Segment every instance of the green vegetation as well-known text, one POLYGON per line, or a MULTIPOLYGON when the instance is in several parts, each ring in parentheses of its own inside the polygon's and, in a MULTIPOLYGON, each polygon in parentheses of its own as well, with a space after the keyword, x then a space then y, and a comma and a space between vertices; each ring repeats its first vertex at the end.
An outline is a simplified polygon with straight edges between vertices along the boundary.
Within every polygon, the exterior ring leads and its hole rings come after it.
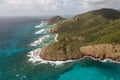
POLYGON ((57 33, 59 34, 59 38, 58 38, 60 42, 63 42, 67 44, 67 43, 72 45, 79 46, 88 44, 101 43, 119 43, 120 41, 120 12, 117 11, 112 9, 102 9, 98 10, 90 11, 89 12, 81 14, 76 16, 71 19, 67 20, 63 23, 62 24, 58 23, 57 26, 59 26, 58 30, 53 31, 53 33, 57 33), (81 40, 80 38, 81 36, 81 40))
MULTIPOLYGON (((97 57, 100 56, 102 60, 105 57, 110 57, 114 55, 100 55, 104 52, 107 52, 104 54, 106 54, 110 51, 106 50, 109 49, 109 44, 109 43, 116 44, 120 43, 120 12, 112 9, 101 9, 99 10, 89 11, 89 12, 78 15, 73 17, 74 18, 64 20, 60 20, 60 22, 58 21, 54 27, 48 32, 55 33, 59 34, 58 38, 59 42, 56 42, 44 48, 43 48, 41 56, 44 56, 43 59, 50 60, 64 60, 73 59, 77 59, 84 56, 81 52, 83 50, 84 50, 83 52, 87 54, 87 53, 91 52, 91 54, 95 52, 96 53, 92 55, 97 57), (97 47, 98 51, 94 50, 94 45, 95 44, 102 44, 104 43, 106 45, 95 45, 97 47), (80 48, 88 45, 92 45, 89 50, 89 47, 89 46, 87 47, 88 49, 84 48, 83 47, 80 52, 80 49, 80 48), (99 52, 99 54, 95 54, 99 52), (101 50, 98 49, 101 48, 101 50), (106 47, 105 49, 103 48, 106 47), (106 44, 107 42, 108 44, 106 44), (91 50, 92 48, 92 52, 91 50), (50 56, 47 56, 48 55, 50 56)), ((114 52, 118 52, 119 54, 119 49, 117 50, 112 49, 112 46, 114 45, 110 45, 111 47, 111 53, 114 52)))
POLYGON ((47 20, 49 25, 51 25, 55 24, 60 21, 65 20, 66 19, 60 16, 55 16, 47 20))

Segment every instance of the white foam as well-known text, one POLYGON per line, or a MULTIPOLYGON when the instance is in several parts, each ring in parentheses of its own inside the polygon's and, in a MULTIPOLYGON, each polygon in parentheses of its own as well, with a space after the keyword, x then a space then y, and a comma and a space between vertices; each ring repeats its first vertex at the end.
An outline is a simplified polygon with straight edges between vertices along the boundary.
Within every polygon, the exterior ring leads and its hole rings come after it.
POLYGON ((45 26, 45 22, 43 20, 40 24, 40 25, 35 26, 35 28, 41 28, 44 24, 45 26))
POLYGON ((42 60, 39 58, 39 54, 41 49, 35 49, 37 50, 30 51, 28 55, 26 56, 30 57, 29 61, 32 61, 34 63, 42 60))
POLYGON ((111 62, 116 63, 120 63, 120 62, 115 61, 111 59, 106 59, 102 60, 98 58, 98 59, 95 58, 90 56, 86 56, 84 57, 89 57, 93 59, 93 60, 97 60, 101 62, 111 62))
POLYGON ((30 44, 30 46, 35 46, 40 45, 42 41, 40 37, 39 39, 30 44))
POLYGON ((42 29, 38 31, 33 34, 37 34, 46 33, 46 29, 42 29))
POLYGON ((20 76, 18 75, 17 73, 16 77, 20 76))
POLYGON ((37 50, 30 51, 28 55, 29 59, 28 61, 32 61, 30 62, 35 63, 37 62, 37 64, 40 64, 42 63, 46 64, 50 63, 52 65, 57 65, 55 66, 61 65, 65 63, 71 62, 75 61, 82 60, 87 57, 89 57, 93 59, 94 60, 99 60, 100 62, 104 62, 111 61, 109 62, 120 63, 115 61, 114 61, 110 59, 103 59, 105 60, 96 59, 90 56, 85 56, 82 58, 74 60, 58 61, 52 61, 44 60, 41 58, 40 57, 40 53, 41 49, 35 49, 37 50), (39 62, 40 63, 38 63, 38 62, 39 62))
POLYGON ((107 61, 111 62, 120 64, 120 62, 115 61, 110 59, 105 59, 100 61, 105 62, 109 62, 107 61))
POLYGON ((49 63, 53 65, 61 65, 61 64, 74 61, 74 60, 60 61, 50 61, 44 60, 40 58, 40 53, 41 49, 35 49, 37 50, 30 51, 28 55, 27 55, 29 58, 28 62, 29 61, 33 62, 31 63, 37 63, 35 62, 39 63, 37 62, 47 64, 49 63))
POLYGON ((37 40, 30 44, 30 46, 35 46, 40 45, 43 41, 45 39, 50 37, 50 35, 46 35, 46 36, 41 37, 37 40))

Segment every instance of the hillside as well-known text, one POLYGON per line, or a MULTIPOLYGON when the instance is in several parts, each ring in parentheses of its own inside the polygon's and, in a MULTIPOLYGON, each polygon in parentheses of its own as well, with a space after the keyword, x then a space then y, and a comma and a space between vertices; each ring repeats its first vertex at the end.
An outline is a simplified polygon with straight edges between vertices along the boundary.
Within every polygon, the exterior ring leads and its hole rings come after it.
POLYGON ((54 17, 47 19, 48 24, 51 25, 55 24, 60 21, 67 19, 60 16, 54 16, 54 17))
MULTIPOLYGON (((110 56, 109 56, 111 59, 111 56, 113 60, 116 60, 116 56, 114 57, 113 55, 117 55, 117 61, 120 61, 120 49, 119 51, 120 45, 119 47, 120 39, 120 12, 116 10, 112 9, 108 9, 104 8, 99 10, 89 11, 89 12, 74 16, 73 18, 61 21, 62 22, 57 22, 51 30, 48 32, 55 33, 59 34, 58 38, 59 42, 56 42, 42 49, 42 51, 40 55, 43 59, 52 60, 61 60, 76 59, 80 58, 88 54, 90 54, 92 55, 90 56, 96 57, 96 56, 91 54, 95 54, 102 54, 103 53, 108 55, 109 53, 111 54, 113 54, 110 56), (94 50, 94 45, 97 46, 97 50, 102 44, 103 49, 105 46, 105 49, 104 50, 100 50, 98 53, 95 51, 94 50), (93 46, 91 47, 87 51, 83 51, 80 49, 87 49, 88 46, 93 46), (106 52, 107 49, 111 49, 110 52, 106 52), (107 46, 105 45, 111 45, 112 47, 110 48, 107 46), (116 48, 116 45, 118 49, 117 50, 111 48, 115 48, 116 48), (90 51, 91 50, 93 51, 90 51)), ((104 55, 102 55, 101 59, 103 59, 107 57, 104 55)))

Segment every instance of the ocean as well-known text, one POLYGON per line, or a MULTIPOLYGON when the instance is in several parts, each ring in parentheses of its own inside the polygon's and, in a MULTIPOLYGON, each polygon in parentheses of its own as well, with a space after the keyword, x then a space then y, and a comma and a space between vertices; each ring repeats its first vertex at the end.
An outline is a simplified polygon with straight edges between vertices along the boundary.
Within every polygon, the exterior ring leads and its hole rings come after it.
POLYGON ((67 62, 61 61, 54 62, 52 61, 47 61, 40 59, 39 54, 41 48, 55 42, 54 38, 55 36, 55 34, 48 34, 47 31, 49 29, 53 26, 49 25, 47 25, 47 23, 40 18, 30 17, 26 18, 22 17, 23 18, 1 18, 0 21, 0 80, 120 80, 120 64, 109 61, 104 62, 87 57, 81 60, 72 61, 65 61, 67 62))

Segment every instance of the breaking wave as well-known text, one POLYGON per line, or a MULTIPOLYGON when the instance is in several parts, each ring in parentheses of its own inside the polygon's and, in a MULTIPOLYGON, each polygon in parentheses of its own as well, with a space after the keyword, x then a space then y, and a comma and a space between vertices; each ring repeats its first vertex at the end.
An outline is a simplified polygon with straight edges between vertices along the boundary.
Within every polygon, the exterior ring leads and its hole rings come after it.
POLYGON ((44 42, 44 40, 49 39, 50 35, 46 35, 42 37, 41 37, 37 40, 30 44, 30 46, 37 46, 44 42))
POLYGON ((42 29, 38 31, 33 34, 37 34, 46 33, 46 29, 42 29))
POLYGON ((41 21, 40 25, 35 26, 35 28, 40 28, 45 25, 47 24, 43 21, 41 21))

